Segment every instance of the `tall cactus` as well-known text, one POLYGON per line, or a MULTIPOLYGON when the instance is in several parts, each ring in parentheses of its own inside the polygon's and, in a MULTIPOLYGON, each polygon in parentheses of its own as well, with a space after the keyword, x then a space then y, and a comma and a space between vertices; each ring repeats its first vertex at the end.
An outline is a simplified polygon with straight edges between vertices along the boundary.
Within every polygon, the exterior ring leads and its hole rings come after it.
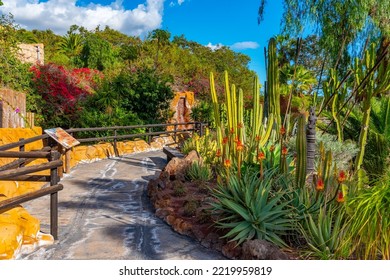
POLYGON ((267 75, 267 94, 269 99, 268 104, 268 113, 274 115, 276 123, 276 131, 280 131, 281 126, 280 97, 279 82, 278 61, 276 53, 276 42, 275 38, 271 38, 268 45, 268 52, 267 75))
POLYGON ((306 179, 307 159, 307 154, 306 131, 306 122, 305 117, 303 114, 298 117, 297 135, 296 142, 296 149, 297 153, 296 158, 296 185, 301 188, 304 187, 306 179))
POLYGON ((221 121, 220 114, 220 110, 216 92, 215 87, 214 76, 212 72, 210 74, 210 88, 213 106, 215 123, 216 127, 217 137, 217 149, 222 150, 222 145, 223 133, 222 135, 223 127, 221 121))
POLYGON ((372 71, 377 63, 376 48, 373 43, 368 50, 366 50, 363 61, 356 59, 354 66, 355 77, 358 87, 362 88, 359 92, 358 99, 363 100, 363 116, 362 125, 359 137, 359 151, 355 163, 355 169, 359 170, 363 162, 363 161, 368 133, 371 109, 371 99, 376 96, 378 96, 386 92, 390 89, 390 66, 382 62, 376 71, 372 71), (360 86, 365 82, 365 88, 360 86), (382 77, 379 80, 378 77, 382 77))
POLYGON ((315 108, 314 106, 310 108, 308 121, 306 129, 307 153, 307 175, 309 175, 309 183, 311 183, 313 178, 312 174, 314 173, 315 169, 315 165, 316 137, 316 122, 317 118, 315 114, 315 108))
POLYGON ((212 73, 210 75, 210 85, 214 111, 217 133, 217 149, 221 151, 222 160, 226 159, 233 160, 239 157, 243 160, 247 160, 254 161, 257 156, 253 152, 264 146, 270 137, 273 130, 275 119, 271 113, 267 121, 263 120, 263 108, 260 102, 260 96, 258 78, 255 79, 255 84, 253 88, 253 95, 254 105, 250 112, 244 109, 244 94, 242 90, 238 88, 238 94, 235 85, 229 85, 229 79, 228 74, 225 70, 225 103, 219 104, 217 98, 214 82, 214 77, 212 73), (220 106, 226 109, 223 113, 227 113, 225 117, 221 117, 221 113, 220 106), (240 152, 238 155, 238 144, 240 144, 240 152), (248 138, 246 134, 248 132, 248 138))

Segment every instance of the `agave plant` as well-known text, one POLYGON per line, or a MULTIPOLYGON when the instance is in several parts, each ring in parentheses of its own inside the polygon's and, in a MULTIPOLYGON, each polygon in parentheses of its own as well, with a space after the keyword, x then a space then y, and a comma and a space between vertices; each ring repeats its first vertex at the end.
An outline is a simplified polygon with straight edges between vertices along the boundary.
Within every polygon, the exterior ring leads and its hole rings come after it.
POLYGON ((262 179, 252 169, 247 169, 245 173, 240 177, 236 175, 231 176, 226 184, 221 184, 213 190, 212 194, 216 201, 212 205, 214 213, 218 213, 217 226, 228 231, 224 237, 230 239, 230 241, 237 241, 237 245, 243 242, 254 238, 259 239, 263 239, 282 247, 287 245, 282 238, 290 230, 294 229, 294 219, 290 216, 291 210, 284 198, 288 188, 282 188, 278 191, 274 191, 273 188, 277 182, 277 169, 269 170, 264 173, 262 179))

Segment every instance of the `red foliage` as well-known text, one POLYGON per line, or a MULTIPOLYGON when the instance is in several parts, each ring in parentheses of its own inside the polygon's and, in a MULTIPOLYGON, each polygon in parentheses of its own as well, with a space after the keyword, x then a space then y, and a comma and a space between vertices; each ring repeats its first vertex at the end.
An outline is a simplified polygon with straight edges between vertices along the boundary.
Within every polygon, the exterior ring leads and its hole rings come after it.
POLYGON ((94 91, 97 85, 98 80, 102 78, 102 75, 99 71, 85 68, 70 70, 65 69, 63 66, 56 65, 51 63, 43 66, 33 66, 31 69, 34 75, 33 80, 36 90, 51 107, 56 110, 63 113, 70 113, 74 112, 76 104, 94 91))

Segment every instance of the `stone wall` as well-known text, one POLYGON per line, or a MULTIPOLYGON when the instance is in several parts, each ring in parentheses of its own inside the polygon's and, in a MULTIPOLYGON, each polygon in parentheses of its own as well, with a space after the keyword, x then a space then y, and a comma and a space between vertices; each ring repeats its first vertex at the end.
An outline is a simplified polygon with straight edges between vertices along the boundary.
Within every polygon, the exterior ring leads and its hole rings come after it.
POLYGON ((0 128, 12 128, 25 127, 25 121, 24 116, 26 116, 26 97, 25 93, 13 91, 13 90, 5 88, 0 88, 0 128))
POLYGON ((19 44, 18 58, 23 62, 26 63, 39 64, 43 65, 44 63, 44 45, 42 44, 19 44))

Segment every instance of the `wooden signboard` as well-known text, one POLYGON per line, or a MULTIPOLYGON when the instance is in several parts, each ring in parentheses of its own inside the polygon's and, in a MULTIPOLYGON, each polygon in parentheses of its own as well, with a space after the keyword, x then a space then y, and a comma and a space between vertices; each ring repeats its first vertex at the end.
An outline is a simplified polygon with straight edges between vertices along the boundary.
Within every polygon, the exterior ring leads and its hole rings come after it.
POLYGON ((57 142, 66 149, 69 149, 81 143, 78 141, 64 130, 61 128, 51 128, 49 129, 45 129, 44 132, 46 133, 57 142))

